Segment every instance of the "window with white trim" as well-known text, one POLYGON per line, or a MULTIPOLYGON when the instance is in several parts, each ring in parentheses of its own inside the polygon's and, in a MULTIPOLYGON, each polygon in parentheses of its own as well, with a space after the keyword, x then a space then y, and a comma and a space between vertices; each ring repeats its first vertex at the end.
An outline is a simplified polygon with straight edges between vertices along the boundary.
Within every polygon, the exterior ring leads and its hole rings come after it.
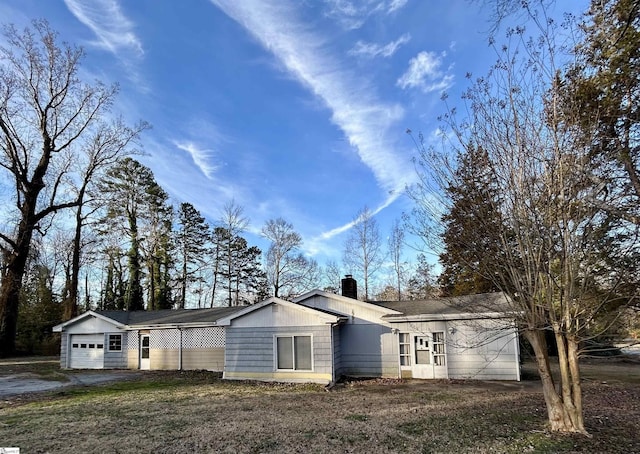
POLYGON ((278 370, 312 370, 312 349, 311 336, 307 335, 292 335, 288 336, 276 336, 276 364, 278 370))
POLYGON ((110 334, 109 337, 108 346, 108 350, 111 351, 121 351, 122 349, 122 335, 120 334, 110 334))
POLYGON ((433 351, 434 365, 439 366, 445 366, 445 349, 444 332, 433 332, 433 351))
POLYGON ((411 349, 410 351, 411 343, 411 338, 409 333, 399 333, 399 344, 400 366, 411 366, 411 349))

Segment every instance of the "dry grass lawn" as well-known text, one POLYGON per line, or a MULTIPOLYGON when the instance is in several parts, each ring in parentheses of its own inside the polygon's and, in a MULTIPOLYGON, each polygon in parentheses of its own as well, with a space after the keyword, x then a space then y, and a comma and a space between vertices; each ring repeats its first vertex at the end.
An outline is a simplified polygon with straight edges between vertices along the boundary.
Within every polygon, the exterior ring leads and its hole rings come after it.
POLYGON ((464 452, 475 453, 640 452, 640 364, 603 360, 585 364, 584 390, 587 426, 592 438, 551 434, 545 430, 546 413, 539 385, 530 371, 524 375, 530 379, 519 384, 490 382, 373 380, 347 383, 327 392, 321 386, 269 384, 221 381, 216 375, 204 372, 151 372, 136 380, 88 388, 66 388, 60 392, 24 396, 0 402, 0 446, 19 446, 23 453, 126 453, 145 452, 178 453, 224 452, 233 453, 308 453, 464 452))

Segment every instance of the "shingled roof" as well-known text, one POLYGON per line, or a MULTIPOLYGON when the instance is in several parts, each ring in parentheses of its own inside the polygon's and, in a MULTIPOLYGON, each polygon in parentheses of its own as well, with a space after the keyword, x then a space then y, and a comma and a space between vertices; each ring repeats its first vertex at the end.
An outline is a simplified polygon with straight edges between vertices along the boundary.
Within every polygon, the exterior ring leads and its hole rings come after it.
POLYGON ((179 324, 204 323, 214 323, 219 319, 240 310, 245 306, 238 306, 236 307, 223 307, 203 309, 180 309, 174 310, 170 309, 150 311, 94 311, 98 314, 129 326, 144 325, 179 324))
POLYGON ((401 312, 403 315, 389 315, 382 317, 385 319, 390 319, 421 316, 425 315, 452 316, 459 314, 485 314, 508 313, 513 310, 504 294, 500 292, 464 296, 407 301, 372 301, 371 303, 401 312))

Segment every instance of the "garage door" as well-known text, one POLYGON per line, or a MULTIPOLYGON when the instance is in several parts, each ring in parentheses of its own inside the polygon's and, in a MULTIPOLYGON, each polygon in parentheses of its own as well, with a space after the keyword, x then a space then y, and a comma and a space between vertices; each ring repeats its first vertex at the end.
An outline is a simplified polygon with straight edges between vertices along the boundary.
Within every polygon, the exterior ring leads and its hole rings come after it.
POLYGON ((104 348, 104 334, 94 334, 90 335, 82 334, 71 335, 70 344, 70 358, 69 367, 81 369, 99 369, 103 368, 104 348))

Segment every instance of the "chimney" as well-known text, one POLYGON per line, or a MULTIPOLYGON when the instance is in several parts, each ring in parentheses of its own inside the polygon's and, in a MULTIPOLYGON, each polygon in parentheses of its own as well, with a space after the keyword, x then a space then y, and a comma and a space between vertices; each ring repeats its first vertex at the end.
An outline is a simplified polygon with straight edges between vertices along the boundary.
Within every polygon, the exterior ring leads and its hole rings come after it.
POLYGON ((342 296, 348 297, 350 298, 357 299, 357 281, 351 276, 353 275, 348 274, 341 280, 342 292, 342 296))

